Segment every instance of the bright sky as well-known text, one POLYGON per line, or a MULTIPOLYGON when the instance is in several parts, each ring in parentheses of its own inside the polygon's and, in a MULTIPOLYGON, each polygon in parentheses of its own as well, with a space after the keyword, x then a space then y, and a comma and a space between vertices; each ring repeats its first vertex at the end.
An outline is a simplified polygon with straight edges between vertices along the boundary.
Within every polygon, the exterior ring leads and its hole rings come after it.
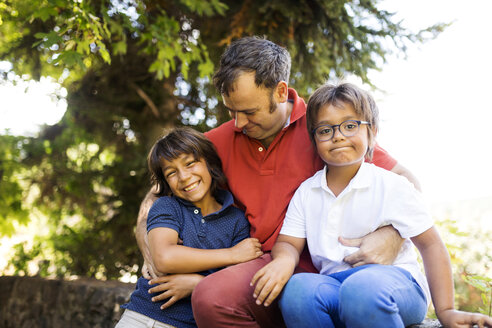
MULTIPOLYGON (((393 58, 383 67, 383 71, 370 73, 372 82, 387 93, 374 94, 381 110, 382 124, 378 138, 380 145, 418 177, 422 184, 424 193, 430 201, 469 199, 481 197, 492 197, 492 176, 489 165, 492 159, 492 148, 488 143, 492 138, 487 126, 492 119, 492 106, 487 96, 491 93, 492 64, 490 58, 492 48, 487 21, 492 10, 492 2, 487 0, 417 0, 409 1, 387 0, 383 3, 386 10, 398 12, 397 17, 404 20, 404 25, 414 29, 422 28, 438 22, 455 22, 435 40, 419 46, 411 46, 407 59, 393 58)), ((66 107, 65 100, 56 104, 49 95, 56 90, 63 95, 67 93, 56 85, 45 78, 41 83, 33 82, 16 87, 0 84, 0 132, 9 127, 12 134, 35 133, 39 124, 53 124, 61 118, 66 107), (23 93, 27 86, 29 92, 23 93)), ((0 69, 6 69, 5 63, 0 63, 0 69)))
POLYGON ((492 102, 487 98, 491 93, 492 62, 490 56, 492 49, 488 24, 492 2, 485 0, 458 1, 432 0, 401 1, 388 1, 388 8, 399 12, 398 17, 404 18, 409 27, 424 27, 438 21, 455 22, 436 39, 410 51, 408 60, 392 60, 383 68, 383 72, 371 75, 372 82, 388 93, 384 96, 377 95, 377 100, 382 112, 382 127, 378 142, 404 165, 411 169, 422 183, 424 194, 431 200, 446 200, 450 201, 483 197, 492 197, 492 176, 490 164, 492 160, 492 135, 487 123, 492 121, 492 102))

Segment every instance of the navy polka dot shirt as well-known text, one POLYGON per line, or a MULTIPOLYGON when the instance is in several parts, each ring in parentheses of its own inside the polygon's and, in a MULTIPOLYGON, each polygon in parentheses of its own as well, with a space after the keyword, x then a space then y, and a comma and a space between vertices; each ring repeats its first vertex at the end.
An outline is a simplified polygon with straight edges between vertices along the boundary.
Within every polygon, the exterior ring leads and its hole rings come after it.
MULTIPOLYGON (((222 208, 218 211, 203 217, 200 210, 191 203, 176 197, 162 197, 155 201, 149 212, 147 223, 147 231, 160 227, 171 228, 178 232, 179 236, 185 246, 202 249, 209 249, 230 248, 244 239, 249 237, 249 224, 242 211, 233 206, 233 198, 230 192, 223 190, 219 190, 216 197, 218 202, 222 204, 222 208)), ((121 307, 140 313, 158 321, 181 328, 196 327, 192 312, 191 297, 184 298, 165 310, 161 310, 160 306, 168 300, 153 303, 150 299, 160 293, 149 294, 147 290, 157 285, 149 285, 147 279, 140 277, 137 282, 136 290, 132 294, 129 302, 121 307)), ((220 269, 215 269, 199 273, 206 276, 220 269)))

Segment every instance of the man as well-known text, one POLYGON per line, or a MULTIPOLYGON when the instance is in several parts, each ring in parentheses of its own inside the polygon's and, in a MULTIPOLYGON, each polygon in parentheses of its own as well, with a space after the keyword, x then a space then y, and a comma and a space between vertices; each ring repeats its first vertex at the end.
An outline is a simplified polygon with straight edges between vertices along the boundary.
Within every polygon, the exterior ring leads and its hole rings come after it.
MULTIPOLYGON (((232 43, 223 54, 219 68, 214 77, 214 83, 222 95, 224 103, 233 119, 206 134, 217 148, 230 189, 234 195, 238 206, 245 210, 247 218, 251 225, 251 236, 259 239, 266 254, 256 260, 226 268, 203 279, 194 275, 165 276, 151 282, 164 283, 153 291, 166 291, 156 299, 172 298, 167 302, 175 302, 179 297, 188 296, 193 289, 192 300, 194 315, 199 327, 271 327, 282 326, 283 322, 276 302, 267 307, 255 303, 251 279, 258 270, 272 260, 269 253, 279 233, 290 200, 300 183, 322 168, 322 164, 310 142, 305 119, 306 104, 288 84, 290 71, 290 56, 285 49, 267 40, 254 37, 247 37, 232 43)), ((345 245, 361 247, 359 251, 345 258, 346 262, 354 266, 370 263, 388 264, 392 262, 403 241, 393 228, 385 227, 359 240, 344 240, 345 245)), ((153 201, 150 192, 142 204, 137 226, 137 239, 147 265, 143 270, 144 275, 153 274, 152 265, 145 239, 146 215, 153 201)), ((405 176, 418 187, 415 177, 380 148, 376 146, 372 163, 405 176)), ((299 264, 298 271, 314 271, 309 256, 305 254, 299 264)))

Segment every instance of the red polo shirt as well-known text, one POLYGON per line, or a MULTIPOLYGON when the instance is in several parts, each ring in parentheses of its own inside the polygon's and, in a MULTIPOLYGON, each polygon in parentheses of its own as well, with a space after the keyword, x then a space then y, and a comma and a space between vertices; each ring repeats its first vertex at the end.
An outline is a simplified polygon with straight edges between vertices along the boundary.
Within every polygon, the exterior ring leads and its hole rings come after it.
MULTIPOLYGON (((207 137, 213 142, 222 161, 224 172, 228 180, 229 187, 236 200, 236 204, 244 210, 247 218, 251 225, 251 236, 259 239, 263 246, 263 251, 270 251, 279 234, 288 205, 295 191, 301 183, 323 167, 323 163, 317 154, 309 138, 306 125, 306 104, 303 99, 299 97, 294 89, 289 89, 289 100, 293 102, 293 108, 290 119, 290 124, 281 130, 267 149, 257 140, 250 138, 235 127, 233 119, 206 133, 207 137)), ((394 167, 396 161, 380 148, 376 147, 373 160, 375 164, 389 170, 394 167)))

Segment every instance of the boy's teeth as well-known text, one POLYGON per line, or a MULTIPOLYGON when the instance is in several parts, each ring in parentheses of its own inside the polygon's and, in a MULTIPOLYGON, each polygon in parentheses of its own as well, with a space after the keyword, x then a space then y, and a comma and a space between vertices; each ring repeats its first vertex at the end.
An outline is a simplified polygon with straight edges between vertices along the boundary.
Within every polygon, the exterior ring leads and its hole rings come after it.
POLYGON ((183 189, 186 191, 187 191, 191 190, 197 186, 198 182, 194 183, 192 185, 185 188, 183 189))

